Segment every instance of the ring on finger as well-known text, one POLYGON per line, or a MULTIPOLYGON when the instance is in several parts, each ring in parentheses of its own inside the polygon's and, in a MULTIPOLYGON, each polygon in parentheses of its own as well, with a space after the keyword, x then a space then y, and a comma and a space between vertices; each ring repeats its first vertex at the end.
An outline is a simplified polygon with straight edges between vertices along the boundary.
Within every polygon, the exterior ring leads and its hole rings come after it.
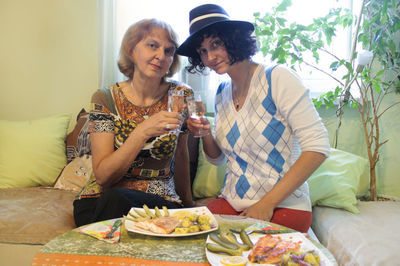
POLYGON ((165 127, 167 130, 170 129, 170 125, 167 123, 165 127))

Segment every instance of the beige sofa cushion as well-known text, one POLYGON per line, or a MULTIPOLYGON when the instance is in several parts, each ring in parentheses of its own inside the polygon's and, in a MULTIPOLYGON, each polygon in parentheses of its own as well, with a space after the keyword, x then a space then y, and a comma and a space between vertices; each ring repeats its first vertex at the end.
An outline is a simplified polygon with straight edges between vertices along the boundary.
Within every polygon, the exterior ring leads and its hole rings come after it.
POLYGON ((329 249, 336 259, 339 265, 399 265, 400 257, 399 249, 400 243, 400 233, 399 229, 400 211, 400 202, 369 202, 359 201, 357 206, 361 213, 356 214, 340 209, 335 208, 315 206, 313 209, 313 219, 312 228, 318 238, 323 245, 329 249))
POLYGON ((76 192, 69 191, 52 188, 36 187, 34 188, 20 188, 0 189, 0 242, 13 243, 44 244, 53 238, 76 227, 73 218, 73 202, 76 192))
POLYGON ((92 169, 92 159, 91 155, 82 155, 84 156, 74 158, 70 163, 66 165, 55 183, 54 187, 65 190, 69 190, 77 192, 78 194, 87 182, 92 174, 93 170, 92 169))

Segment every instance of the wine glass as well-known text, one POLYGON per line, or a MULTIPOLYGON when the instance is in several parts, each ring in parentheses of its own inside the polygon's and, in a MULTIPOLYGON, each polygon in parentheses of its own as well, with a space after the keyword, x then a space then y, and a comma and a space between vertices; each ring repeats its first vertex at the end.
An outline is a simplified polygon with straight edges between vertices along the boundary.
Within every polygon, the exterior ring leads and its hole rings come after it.
MULTIPOLYGON (((177 112, 182 113, 185 109, 186 108, 185 103, 185 96, 183 91, 170 90, 169 92, 168 99, 168 111, 171 112, 177 112)), ((170 132, 183 132, 179 129, 172 129, 174 130, 170 130, 170 132)))
MULTIPOLYGON (((188 97, 187 99, 188 103, 188 108, 189 116, 193 119, 200 120, 201 118, 205 118, 205 115, 204 117, 206 111, 205 106, 199 94, 196 94, 196 95, 188 97)), ((209 134, 209 130, 204 129, 200 128, 196 132, 192 132, 193 136, 196 137, 201 137, 206 136, 209 134)))

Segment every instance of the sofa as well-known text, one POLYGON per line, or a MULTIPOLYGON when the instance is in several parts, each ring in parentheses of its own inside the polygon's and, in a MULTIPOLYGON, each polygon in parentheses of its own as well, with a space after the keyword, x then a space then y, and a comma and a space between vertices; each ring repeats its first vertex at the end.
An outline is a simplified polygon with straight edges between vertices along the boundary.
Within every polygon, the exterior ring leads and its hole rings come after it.
MULTIPOLYGON (((72 203, 77 192, 92 172, 90 152, 87 147, 90 143, 87 133, 88 113, 83 109, 77 116, 74 129, 67 134, 70 117, 67 113, 30 121, 0 121, 0 197, 0 249, 1 265, 30 265, 33 257, 40 247, 56 236, 75 228, 72 203)), ((365 188, 360 188, 360 179, 367 170, 368 163, 366 159, 343 151, 332 149, 331 155, 309 179, 310 195, 313 205, 313 220, 311 234, 315 233, 315 237, 330 250, 337 260, 339 265, 396 265, 400 258, 396 248, 400 243, 400 234, 396 226, 400 217, 400 204, 396 199, 386 202, 370 202, 360 201, 357 197, 365 192, 365 188)), ((226 165, 214 166, 206 161, 201 151, 201 139, 190 137, 188 141, 190 160, 190 171, 194 198, 216 197, 223 184, 224 174, 226 165)))
POLYGON ((312 229, 319 240, 334 256, 340 265, 399 265, 400 255, 397 248, 400 244, 400 231, 397 229, 400 217, 400 202, 398 198, 392 197, 382 197, 386 200, 372 201, 360 200, 368 194, 368 186, 363 185, 368 183, 368 180, 360 180, 364 177, 368 177, 369 164, 367 160, 353 154, 331 148, 331 155, 314 173, 309 179, 310 195, 313 205, 313 214, 312 229))

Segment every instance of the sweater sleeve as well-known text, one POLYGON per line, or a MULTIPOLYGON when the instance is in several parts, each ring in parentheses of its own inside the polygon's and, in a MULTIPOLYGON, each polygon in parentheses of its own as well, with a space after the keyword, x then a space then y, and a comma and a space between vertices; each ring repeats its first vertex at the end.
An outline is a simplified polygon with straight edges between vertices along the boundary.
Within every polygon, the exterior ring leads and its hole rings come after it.
POLYGON ((277 109, 288 123, 294 134, 297 138, 302 152, 307 151, 312 151, 321 153, 328 157, 329 155, 330 149, 328 133, 309 95, 309 90, 305 88, 300 78, 291 70, 282 66, 277 66, 272 72, 272 76, 271 80, 272 86, 272 97, 277 107, 277 109))

